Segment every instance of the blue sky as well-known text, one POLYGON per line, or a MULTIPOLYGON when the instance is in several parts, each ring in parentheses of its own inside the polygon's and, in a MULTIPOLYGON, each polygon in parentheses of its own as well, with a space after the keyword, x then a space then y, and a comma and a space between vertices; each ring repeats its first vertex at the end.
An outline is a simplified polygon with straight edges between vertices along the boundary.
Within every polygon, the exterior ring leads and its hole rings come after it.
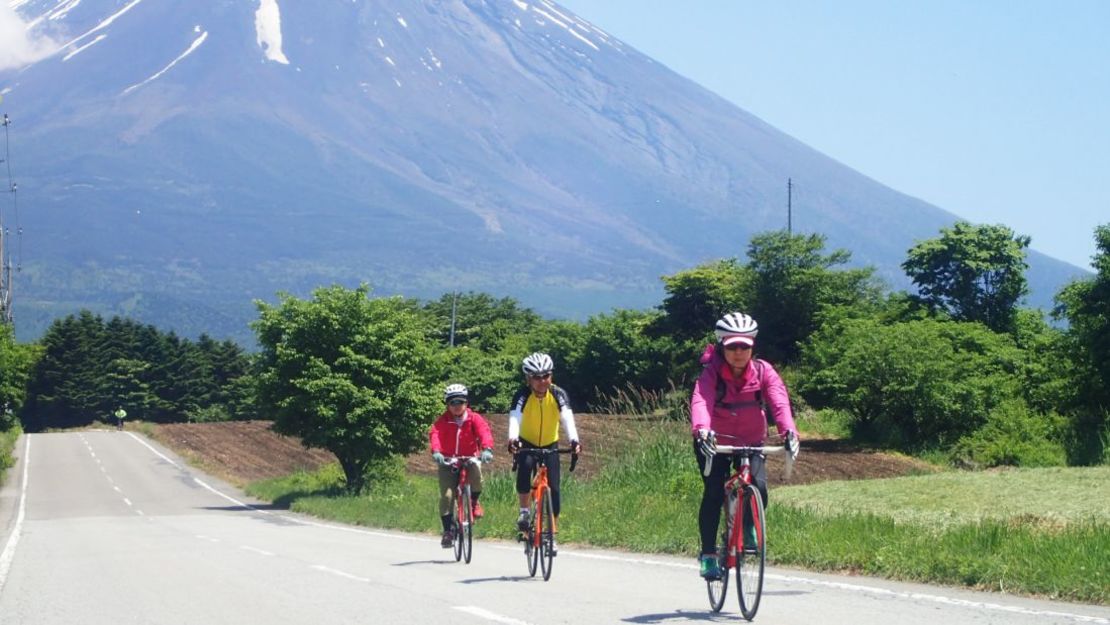
MULTIPOLYGON (((937 205, 975 223, 1002 223, 1032 238, 1032 248, 1087 269, 1094 251, 1094 227, 1110 223, 1110 0, 925 0, 907 1, 873 0, 804 1, 796 0, 560 0, 560 4, 637 49, 831 157, 895 189, 937 205)), ((804 180, 796 179, 795 215, 804 220, 804 180)))

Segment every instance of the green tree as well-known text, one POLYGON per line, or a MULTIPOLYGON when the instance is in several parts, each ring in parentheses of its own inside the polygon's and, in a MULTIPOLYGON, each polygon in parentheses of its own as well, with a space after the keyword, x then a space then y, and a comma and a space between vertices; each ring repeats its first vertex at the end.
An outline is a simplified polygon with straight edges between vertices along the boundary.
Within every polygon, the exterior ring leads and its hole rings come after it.
POLYGON ((949 228, 942 228, 940 237, 920 242, 909 250, 907 260, 901 265, 918 289, 918 300, 931 311, 945 313, 955 320, 979 322, 996 331, 1009 332, 1013 328, 1018 301, 1029 291, 1024 272, 1027 268, 1025 251, 1031 240, 1029 236, 1015 236, 1012 230, 1002 225, 974 225, 962 221, 949 228))
POLYGON ((1093 262, 1096 274, 1091 278, 1071 282, 1057 294, 1054 316, 1068 320, 1069 326, 1066 334, 1067 352, 1075 369, 1073 388, 1078 390, 1080 405, 1076 407, 1074 463, 1087 464, 1110 461, 1108 447, 1110 436, 1110 223, 1096 228, 1095 235, 1097 249, 1093 262))
POLYGON ((583 346, 578 358, 571 364, 575 377, 580 380, 581 401, 589 405, 595 404, 599 399, 630 383, 645 389, 656 391, 667 387, 669 369, 662 355, 670 352, 670 344, 666 338, 649 338, 644 330, 660 313, 628 310, 617 310, 610 314, 592 316, 585 326, 583 346))
POLYGON ((435 379, 437 369, 419 316, 411 304, 398 298, 370 299, 368 285, 351 290, 338 285, 314 290, 313 300, 302 300, 282 293, 278 306, 257 301, 260 317, 252 323, 260 345, 259 401, 263 410, 273 415, 275 431, 300 437, 306 446, 329 449, 336 455, 344 472, 348 491, 357 492, 365 487, 368 467, 398 454, 407 454, 423 447, 426 427, 440 409, 439 381, 435 379))
POLYGON ((842 409, 852 417, 851 427, 855 436, 911 450, 946 446, 984 425, 990 413, 1006 399, 1020 398, 1026 355, 1016 347, 1011 336, 992 332, 981 324, 926 320, 884 325, 871 319, 848 319, 825 325, 810 338, 803 351, 803 373, 799 389, 814 407, 842 409))
POLYGON ((645 330, 652 336, 670 336, 675 342, 700 345, 711 333, 715 323, 724 313, 745 308, 747 295, 751 293, 750 285, 752 280, 750 270, 733 259, 727 259, 705 264, 662 278, 666 295, 660 307, 663 314, 654 320, 645 330))
POLYGON ((854 310, 876 311, 881 297, 881 286, 875 278, 873 268, 851 269, 834 269, 851 261, 850 251, 837 250, 825 255, 825 236, 817 234, 805 235, 774 231, 754 236, 748 248, 749 268, 752 276, 750 292, 738 309, 753 316, 760 325, 758 347, 760 355, 777 362, 791 363, 797 360, 800 345, 821 325, 823 317, 832 314, 842 316, 854 310))
POLYGON ((497 299, 486 293, 468 292, 457 296, 453 293, 444 294, 440 299, 425 304, 423 310, 429 316, 431 329, 430 336, 444 346, 450 345, 452 309, 455 311, 454 346, 458 347, 480 343, 482 348, 487 351, 495 349, 506 336, 527 333, 531 327, 540 321, 540 317, 530 309, 521 307, 517 301, 509 297, 497 299))
POLYGON ((13 327, 9 324, 0 323, 0 432, 9 429, 14 423, 14 417, 21 409, 24 403, 26 387, 32 368, 39 355, 38 346, 18 344, 14 338, 13 327))
POLYGON ((103 399, 101 419, 110 423, 113 411, 120 406, 125 407, 131 419, 143 418, 150 407, 156 403, 156 399, 150 392, 149 384, 145 380, 149 365, 145 361, 125 358, 116 358, 110 362, 104 373, 106 384, 109 391, 103 399))

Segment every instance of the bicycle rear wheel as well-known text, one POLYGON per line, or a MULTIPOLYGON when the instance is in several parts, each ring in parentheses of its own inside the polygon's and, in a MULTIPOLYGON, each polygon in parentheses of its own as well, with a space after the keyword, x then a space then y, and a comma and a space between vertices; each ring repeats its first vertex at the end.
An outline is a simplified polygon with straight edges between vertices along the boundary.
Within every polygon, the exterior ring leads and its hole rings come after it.
POLYGON ((462 489, 461 496, 461 514, 460 518, 461 522, 458 535, 458 539, 461 544, 461 548, 464 561, 468 564, 471 563, 472 549, 473 515, 471 487, 467 485, 462 489))
POLYGON ((737 559, 737 584, 741 614, 748 620, 753 619, 759 606, 763 583, 766 553, 766 540, 764 511, 761 494, 755 485, 747 485, 743 492, 744 526, 750 522, 754 529, 756 541, 754 545, 745 544, 737 559))
POLYGON ((550 489, 544 489, 541 502, 542 522, 540 526, 540 562, 544 581, 549 580, 552 571, 554 552, 554 521, 550 489))
POLYGON ((540 557, 540 550, 535 541, 538 523, 538 508, 533 497, 531 505, 528 529, 524 536, 525 542, 525 551, 528 567, 529 575, 535 577, 538 568, 540 557))
POLYGON ((722 508, 719 524, 719 537, 717 546, 718 564, 721 574, 718 580, 706 580, 707 591, 711 609, 715 612, 720 612, 726 599, 729 582, 730 571, 727 565, 728 557, 731 548, 733 514, 730 510, 735 504, 736 496, 728 496, 722 508))

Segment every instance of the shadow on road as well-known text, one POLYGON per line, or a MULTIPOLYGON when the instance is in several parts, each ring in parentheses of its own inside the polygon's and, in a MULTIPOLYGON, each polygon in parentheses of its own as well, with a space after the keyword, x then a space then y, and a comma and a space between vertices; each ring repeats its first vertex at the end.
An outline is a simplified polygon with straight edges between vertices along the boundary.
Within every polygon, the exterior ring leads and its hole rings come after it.
POLYGON ((671 621, 693 621, 716 622, 735 622, 740 615, 715 613, 711 611, 695 611, 677 610, 673 612, 665 613, 648 614, 623 618, 622 622, 651 624, 652 623, 665 623, 671 621))
POLYGON ((438 565, 451 564, 456 564, 455 560, 441 559, 443 560, 427 560, 409 561, 393 563, 392 566, 407 566, 423 564, 434 564, 438 565))
POLYGON ((198 508, 203 510, 222 511, 287 511, 289 507, 276 504, 251 504, 244 506, 237 505, 221 506, 205 506, 198 508))
POLYGON ((456 583, 471 584, 493 582, 519 582, 534 579, 530 576, 522 576, 504 576, 481 578, 476 578, 460 580, 456 583))

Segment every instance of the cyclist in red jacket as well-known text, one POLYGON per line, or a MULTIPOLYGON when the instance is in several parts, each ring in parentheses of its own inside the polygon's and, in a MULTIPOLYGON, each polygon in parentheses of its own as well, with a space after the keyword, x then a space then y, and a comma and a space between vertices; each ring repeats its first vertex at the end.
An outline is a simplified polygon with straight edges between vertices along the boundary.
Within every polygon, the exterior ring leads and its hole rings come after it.
MULTIPOLYGON (((444 397, 446 409, 430 428, 429 437, 433 460, 438 464, 439 496, 439 510, 444 530, 441 542, 442 547, 451 548, 454 537, 454 528, 451 521, 457 474, 445 458, 473 456, 479 457, 483 463, 492 462, 494 442, 488 423, 483 416, 468 407, 468 389, 459 383, 446 386, 444 397)), ((467 473, 473 501, 473 517, 478 520, 484 513, 479 501, 483 483, 480 465, 472 465, 467 473)))

